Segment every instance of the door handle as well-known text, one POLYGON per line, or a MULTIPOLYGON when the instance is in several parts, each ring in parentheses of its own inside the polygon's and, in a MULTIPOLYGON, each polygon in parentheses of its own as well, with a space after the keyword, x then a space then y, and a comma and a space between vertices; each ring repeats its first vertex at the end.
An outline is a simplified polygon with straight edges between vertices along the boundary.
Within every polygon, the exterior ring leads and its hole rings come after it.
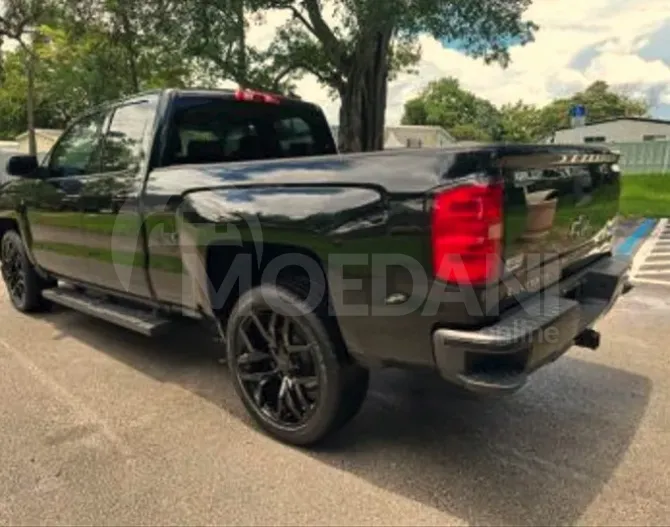
POLYGON ((162 243, 169 245, 177 245, 179 240, 179 237, 177 232, 168 232, 166 233, 164 232, 160 234, 159 238, 162 243))
POLYGON ((384 224, 388 221, 389 217, 389 212, 385 210, 369 217, 368 220, 370 226, 375 226, 384 224))

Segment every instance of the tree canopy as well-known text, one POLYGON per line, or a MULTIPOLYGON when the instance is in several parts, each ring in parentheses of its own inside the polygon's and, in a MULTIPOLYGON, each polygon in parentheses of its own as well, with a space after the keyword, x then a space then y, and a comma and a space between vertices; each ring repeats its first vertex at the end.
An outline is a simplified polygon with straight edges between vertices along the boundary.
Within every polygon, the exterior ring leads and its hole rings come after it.
MULTIPOLYGON (((340 100, 339 143, 343 151, 374 150, 382 147, 387 85, 400 72, 412 72, 420 57, 419 35, 427 34, 458 47, 464 53, 504 67, 510 62, 509 46, 530 43, 538 26, 523 17, 532 0, 386 0, 144 0, 4 0, 0 6, 0 40, 16 42, 1 58, 0 83, 0 135, 10 138, 25 130, 27 53, 35 56, 35 123, 41 127, 62 127, 84 108, 149 88, 192 85, 216 86, 227 80, 245 87, 285 92, 294 89, 296 80, 306 74, 312 74, 340 100), (252 24, 262 24, 268 13, 283 13, 288 17, 265 48, 257 48, 249 43, 248 33, 252 24)), ((420 95, 407 102, 403 122, 410 124, 433 124, 443 126, 459 139, 524 141, 535 139, 567 123, 567 108, 576 101, 588 105, 590 119, 646 113, 645 104, 612 91, 605 83, 597 83, 573 97, 557 100, 541 109, 520 102, 499 107, 463 89, 455 78, 433 81, 420 95)))
POLYGON ((649 110, 646 102, 612 89, 603 81, 596 81, 584 90, 569 97, 557 99, 544 106, 539 107, 519 101, 498 107, 462 88, 455 78, 446 78, 431 83, 417 97, 406 102, 402 119, 403 124, 422 124, 442 126, 458 139, 486 141, 527 142, 543 139, 558 129, 569 126, 569 108, 575 104, 583 104, 587 110, 589 122, 625 116, 645 116, 649 110))
MULTIPOLYGON (((48 26, 53 33, 49 47, 49 66, 38 67, 37 77, 43 79, 62 68, 62 83, 75 82, 73 93, 85 93, 82 102, 94 99, 96 93, 105 98, 145 88, 191 81, 201 85, 215 85, 226 79, 247 87, 280 90, 289 90, 301 75, 311 73, 341 101, 339 143, 344 150, 370 150, 382 147, 387 82, 399 72, 410 70, 420 57, 418 35, 427 33, 445 41, 455 42, 464 53, 506 66, 509 60, 508 46, 511 41, 524 44, 532 40, 536 26, 522 17, 531 0, 387 0, 383 2, 376 0, 144 0, 4 0, 0 19, 0 35, 24 43, 21 37, 26 26, 48 26), (288 21, 277 32, 268 49, 258 49, 248 44, 247 33, 250 21, 261 19, 268 10, 278 10, 288 15, 288 21), (84 66, 97 65, 102 72, 104 63, 107 74, 94 81, 95 73, 83 73, 84 66), (107 85, 111 71, 117 78, 107 85), (57 63, 59 55, 65 64, 57 63)), ((42 101, 55 96, 39 94, 42 101)))
POLYGON ((126 0, 65 0, 59 2, 44 0, 12 0, 5 3, 5 10, 0 16, 0 37, 15 40, 19 44, 2 56, 2 75, 0 87, 0 135, 4 138, 12 138, 26 129, 26 110, 27 88, 26 66, 29 52, 34 55, 35 85, 35 122, 38 127, 62 128, 75 116, 87 108, 145 89, 166 86, 182 86, 188 84, 193 75, 186 59, 178 55, 170 56, 155 32, 147 32, 143 20, 150 20, 150 13, 138 9, 136 4, 126 0), (40 5, 40 9, 31 11, 28 6, 40 5), (27 28, 32 31, 33 39, 28 39, 27 28))
POLYGON ((399 72, 411 69, 421 55, 417 36, 426 32, 441 40, 457 43, 463 53, 505 66, 509 63, 509 42, 525 44, 531 41, 537 26, 522 17, 531 0, 423 0, 410 2, 406 0, 339 0, 328 3, 315 0, 290 1, 286 0, 258 0, 254 9, 271 8, 287 10, 292 17, 278 33, 272 47, 275 62, 285 65, 285 71, 310 72, 340 98, 339 143, 342 150, 374 150, 382 147, 388 81, 399 72))
POLYGON ((540 132, 546 136, 556 129, 569 126, 569 108, 575 104, 581 104, 585 106, 587 111, 587 121, 592 122, 610 118, 643 116, 647 115, 649 108, 648 102, 611 89, 605 81, 596 81, 584 90, 566 98, 560 98, 541 108, 541 119, 542 127, 540 132))
POLYGON ((500 116, 499 112, 493 104, 486 100, 478 97, 466 90, 462 89, 458 80, 454 78, 445 78, 430 83, 417 98, 409 100, 405 105, 405 111, 401 124, 426 125, 437 125, 446 129, 457 139, 482 140, 491 140, 499 135, 500 116))

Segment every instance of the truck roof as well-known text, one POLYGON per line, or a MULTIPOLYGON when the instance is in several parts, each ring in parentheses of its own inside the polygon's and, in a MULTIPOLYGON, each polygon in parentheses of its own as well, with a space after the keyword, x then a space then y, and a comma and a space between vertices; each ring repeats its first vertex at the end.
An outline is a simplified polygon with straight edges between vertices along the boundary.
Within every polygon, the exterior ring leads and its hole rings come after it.
POLYGON ((146 95, 160 95, 166 93, 172 93, 181 96, 201 96, 214 97, 218 96, 226 98, 231 97, 235 97, 239 91, 244 91, 273 96, 279 98, 284 102, 291 102, 318 107, 318 105, 302 99, 298 96, 294 94, 285 94, 261 90, 245 90, 221 88, 211 88, 190 87, 186 88, 170 88, 147 90, 135 93, 130 95, 104 104, 116 103, 122 101, 132 99, 146 95))
POLYGON ((189 87, 191 88, 165 88, 140 91, 118 99, 110 100, 89 108, 83 112, 78 116, 83 116, 93 112, 108 108, 110 106, 150 95, 174 94, 178 96, 193 96, 235 98, 237 93, 241 91, 268 96, 279 99, 282 104, 291 104, 307 106, 320 110, 322 109, 319 105, 303 100, 299 97, 293 94, 284 94, 253 90, 247 90, 189 87))
POLYGON ((309 106, 317 109, 321 109, 319 105, 303 100, 295 94, 285 94, 260 90, 221 89, 207 88, 182 88, 165 90, 171 92, 179 96, 194 96, 211 97, 236 98, 240 92, 252 93, 258 95, 271 97, 280 100, 282 104, 295 104, 309 106))

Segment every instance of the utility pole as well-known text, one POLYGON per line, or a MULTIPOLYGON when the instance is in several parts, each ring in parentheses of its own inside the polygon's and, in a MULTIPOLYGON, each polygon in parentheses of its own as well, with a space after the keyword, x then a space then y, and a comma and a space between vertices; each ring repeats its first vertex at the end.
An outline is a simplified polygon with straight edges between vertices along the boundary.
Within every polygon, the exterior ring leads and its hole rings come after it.
POLYGON ((29 152, 30 156, 37 156, 37 151, 35 129, 34 111, 35 105, 34 75, 35 61, 34 47, 35 39, 35 28, 29 28, 27 32, 30 37, 30 41, 29 45, 23 47, 27 52, 26 68, 27 78, 27 99, 26 103, 29 152))

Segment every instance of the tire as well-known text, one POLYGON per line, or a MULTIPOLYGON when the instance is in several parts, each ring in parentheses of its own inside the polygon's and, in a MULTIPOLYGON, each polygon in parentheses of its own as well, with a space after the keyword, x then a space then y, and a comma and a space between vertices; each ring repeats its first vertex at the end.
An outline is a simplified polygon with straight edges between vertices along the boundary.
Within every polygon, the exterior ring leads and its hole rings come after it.
POLYGON ((369 377, 368 371, 353 363, 346 352, 332 321, 323 307, 313 309, 303 300, 302 287, 298 284, 277 285, 263 284, 246 292, 239 298, 228 319, 226 335, 227 359, 235 388, 252 418, 270 435, 286 443, 298 446, 313 445, 342 427, 355 416, 364 401, 367 392, 369 377), (271 376, 291 378, 287 372, 267 373, 276 365, 275 369, 287 368, 280 356, 283 345, 290 362, 295 358, 300 365, 300 372, 294 376, 285 391, 286 404, 280 402, 283 383, 271 376), (264 368, 258 367, 260 374, 248 372, 247 367, 265 361, 257 350, 271 348, 266 337, 272 333, 277 334, 278 325, 282 325, 282 339, 276 338, 278 360, 268 359, 264 368), (302 421, 296 418, 299 413, 286 408, 292 400, 296 410, 308 408, 302 421), (269 375, 256 384, 247 379, 255 375, 269 375), (258 329, 257 320, 263 325, 269 320, 264 336, 258 329), (303 335, 305 344, 293 344, 298 335, 303 335), (307 348, 298 357, 294 357, 295 349, 307 348), (283 338, 285 326, 288 332, 290 345, 283 338), (255 362, 250 362, 249 343, 252 348, 255 362), (313 372, 305 373, 308 364, 313 365, 313 372), (290 422, 289 416, 298 422, 290 422), (273 404, 273 394, 277 397, 273 404))
POLYGON ((42 290, 51 284, 40 277, 34 267, 28 259, 22 239, 16 231, 11 230, 6 232, 2 238, 0 246, 0 258, 2 262, 2 276, 6 286, 9 298, 16 309, 21 312, 26 313, 40 311, 48 308, 49 304, 42 296, 42 290))

